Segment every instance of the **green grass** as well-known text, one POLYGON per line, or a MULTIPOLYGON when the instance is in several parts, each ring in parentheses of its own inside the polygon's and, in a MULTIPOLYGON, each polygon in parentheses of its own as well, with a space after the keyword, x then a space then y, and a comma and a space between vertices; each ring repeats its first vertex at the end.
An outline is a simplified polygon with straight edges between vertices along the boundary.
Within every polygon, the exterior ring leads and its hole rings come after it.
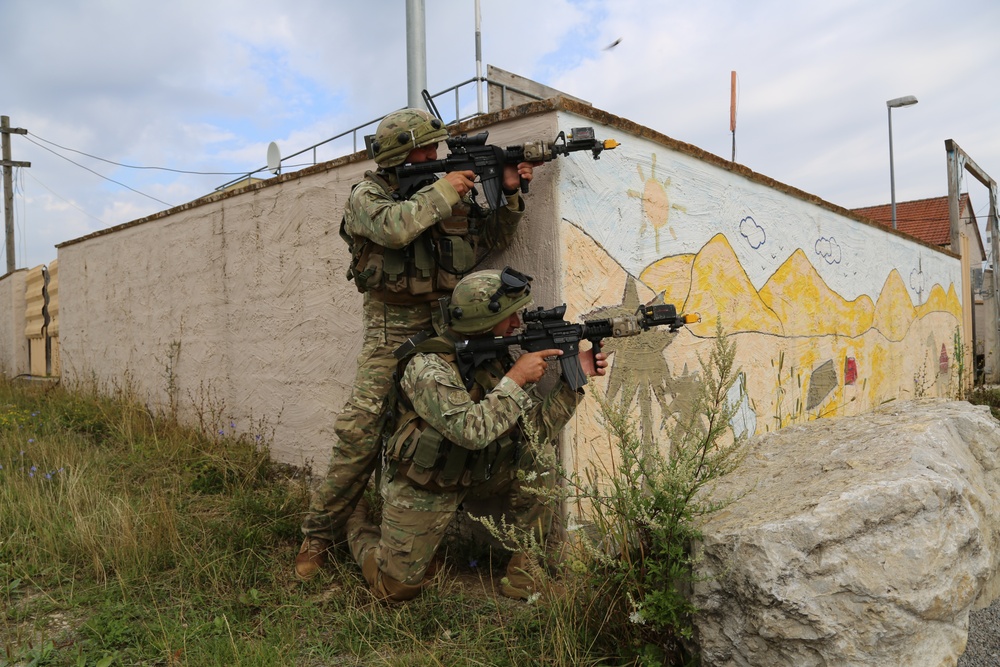
POLYGON ((389 606, 372 601, 355 565, 343 551, 314 581, 303 584, 293 578, 291 565, 300 540, 299 524, 309 498, 305 482, 269 462, 266 436, 228 421, 195 431, 153 415, 129 397, 102 398, 53 386, 0 383, 0 665, 544 665, 633 664, 617 637, 601 637, 601 629, 578 618, 588 599, 584 590, 569 604, 526 605, 491 595, 493 568, 460 566, 443 583, 407 605, 389 606))
POLYGON ((968 393, 967 400, 971 403, 977 405, 985 405, 989 406, 992 416, 997 419, 1000 419, 1000 388, 994 387, 977 386, 968 393))

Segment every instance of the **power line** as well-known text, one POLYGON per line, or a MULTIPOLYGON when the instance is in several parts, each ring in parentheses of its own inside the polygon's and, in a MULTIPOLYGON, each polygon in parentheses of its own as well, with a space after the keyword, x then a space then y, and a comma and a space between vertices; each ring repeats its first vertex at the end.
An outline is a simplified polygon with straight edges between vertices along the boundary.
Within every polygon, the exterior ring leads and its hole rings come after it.
POLYGON ((95 220, 103 225, 108 226, 108 223, 82 209, 71 201, 63 197, 57 193, 31 174, 27 175, 35 181, 54 196, 82 213, 95 220))
POLYGON ((107 177, 87 167, 76 162, 41 144, 25 136, 26 140, 43 149, 103 179, 127 189, 164 205, 170 209, 173 205, 146 194, 122 183, 113 179, 107 177))
POLYGON ((27 133, 41 141, 56 147, 95 159, 106 163, 125 168, 141 170, 157 170, 177 173, 199 175, 242 175, 246 173, 245 171, 239 172, 207 172, 175 169, 171 168, 152 166, 140 166, 124 164, 103 158, 75 149, 63 146, 49 140, 43 138, 33 133, 29 132, 27 133))

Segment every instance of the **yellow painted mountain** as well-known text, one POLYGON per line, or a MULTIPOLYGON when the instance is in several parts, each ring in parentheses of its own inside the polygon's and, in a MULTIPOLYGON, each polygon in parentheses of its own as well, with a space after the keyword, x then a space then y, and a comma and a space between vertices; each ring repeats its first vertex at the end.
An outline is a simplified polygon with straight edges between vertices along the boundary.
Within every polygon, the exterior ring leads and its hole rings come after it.
POLYGON ((949 310, 957 319, 961 320, 963 319, 962 312, 962 301, 956 292, 954 283, 949 285, 948 296, 949 310))
POLYGON ((727 333, 750 331, 782 335, 782 325, 775 313, 762 302, 725 236, 718 233, 701 249, 692 263, 691 276, 691 289, 684 307, 684 313, 700 313, 703 319, 700 323, 689 327, 697 335, 713 336, 716 324, 715 318, 719 315, 723 327, 727 333))
POLYGON ((900 275, 896 269, 892 269, 889 274, 879 294, 875 307, 873 326, 891 341, 901 341, 917 316, 916 310, 913 306, 910 296, 900 275))
POLYGON ((696 335, 713 335, 716 313, 721 314, 724 328, 729 332, 754 331, 790 336, 836 335, 857 338, 874 326, 889 340, 901 341, 914 320, 931 312, 948 312, 961 319, 961 303, 952 284, 946 294, 941 285, 934 285, 926 302, 916 309, 898 271, 890 272, 875 304, 868 295, 861 295, 852 301, 845 299, 827 285, 801 249, 795 250, 759 291, 754 288, 725 236, 717 233, 696 255, 687 254, 664 258, 647 267, 640 275, 641 282, 656 292, 664 292, 666 302, 683 305, 682 312, 702 314, 702 323, 690 327, 696 335))
POLYGON ((652 264, 642 271, 640 275, 640 281, 657 293, 663 292, 665 302, 675 304, 681 307, 686 301, 690 290, 692 265, 697 255, 691 254, 684 254, 664 258, 652 264))
POLYGON ((862 295, 850 302, 829 288, 801 249, 797 249, 778 269, 761 289, 759 295, 763 303, 775 313, 783 325, 785 336, 841 335, 855 338, 870 329, 873 319, 874 305, 870 297, 862 295))
POLYGON ((951 313, 957 319, 961 321, 962 317, 962 310, 961 301, 958 297, 953 284, 949 285, 949 289, 946 294, 944 290, 939 284, 935 284, 931 289, 930 294, 925 302, 916 308, 917 317, 920 318, 931 312, 938 312, 942 311, 951 313))

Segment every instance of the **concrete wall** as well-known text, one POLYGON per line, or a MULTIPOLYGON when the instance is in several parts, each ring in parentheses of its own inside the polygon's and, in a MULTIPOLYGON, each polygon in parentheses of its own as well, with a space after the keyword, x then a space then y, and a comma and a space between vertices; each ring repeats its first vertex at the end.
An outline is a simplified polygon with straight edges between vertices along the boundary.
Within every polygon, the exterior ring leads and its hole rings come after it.
MULTIPOLYGON (((699 358, 709 358, 717 320, 735 340, 746 393, 733 428, 738 432, 761 433, 818 417, 860 414, 894 399, 947 395, 958 388, 954 336, 962 321, 963 268, 957 256, 858 219, 845 210, 689 147, 638 129, 598 163, 567 161, 561 180, 577 187, 560 189, 560 231, 564 294, 573 316, 588 319, 629 312, 658 295, 684 313, 700 312, 702 321, 674 335, 659 333, 607 342, 604 350, 614 352, 613 365, 605 384, 610 395, 617 395, 632 382, 645 439, 651 440, 663 418, 690 412, 692 391, 703 382, 699 358)), ((606 450, 590 404, 575 422, 575 465, 606 450)), ((613 123, 597 128, 599 136, 616 132, 613 123)), ((568 116, 561 126, 578 122, 568 116)))
POLYGON ((360 342, 360 298, 344 279, 345 255, 337 231, 339 212, 351 182, 362 175, 362 163, 314 171, 309 177, 289 179, 241 194, 178 210, 59 247, 61 318, 60 332, 63 376, 68 382, 96 379, 111 390, 126 382, 144 399, 161 410, 176 409, 190 420, 209 418, 219 430, 248 432, 263 420, 276 431, 276 458, 300 465, 324 457, 335 413, 346 396, 360 342))
MULTIPOLYGON (((361 154, 269 180, 242 192, 227 193, 59 245, 60 332, 61 374, 67 383, 96 381, 104 390, 130 389, 159 410, 173 410, 192 422, 206 421, 226 432, 274 435, 272 454, 279 461, 326 470, 335 416, 350 392, 361 341, 361 296, 345 277, 349 256, 338 231, 346 195, 372 163, 361 154)), ((552 211, 554 174, 542 175, 531 184, 531 210, 523 222, 526 232, 510 252, 510 261, 531 271, 545 266, 554 274, 557 240, 545 237, 536 212, 552 211)), ((522 137, 555 137, 555 115, 550 113, 517 118, 490 127, 490 142, 503 143, 522 137)), ((546 298, 554 298, 556 287, 550 287, 546 298)))
POLYGON ((3 326, 0 336, 0 373, 9 378, 29 372, 28 363, 28 340, 25 335, 26 321, 25 317, 26 309, 25 290, 27 270, 19 269, 0 277, 0 313, 4 313, 3 326))
POLYGON ((1000 358, 997 353, 1000 349, 1000 340, 998 340, 997 324, 998 320, 997 307, 998 299, 992 288, 992 269, 987 268, 983 272, 983 287, 975 301, 976 345, 976 355, 982 355, 983 369, 983 381, 991 384, 1000 381, 1000 358))
MULTIPOLYGON (((894 398, 947 392, 953 373, 951 338, 961 319, 961 268, 957 257, 855 219, 845 210, 628 121, 568 100, 547 100, 469 121, 462 131, 490 130, 490 142, 502 145, 555 136, 558 130, 592 124, 601 139, 614 138, 623 144, 595 161, 581 152, 545 165, 535 173, 519 238, 504 255, 492 258, 483 266, 514 266, 536 277, 535 304, 549 306, 567 301, 571 317, 599 318, 634 308, 659 293, 686 311, 699 311, 703 322, 673 336, 656 330, 636 338, 607 341, 614 366, 600 386, 613 395, 636 382, 635 406, 649 440, 664 416, 689 409, 691 392, 701 381, 697 359, 711 348, 717 316, 737 341, 748 392, 738 429, 761 432, 821 415, 861 413, 894 398)), ((173 406, 188 419, 215 417, 213 427, 243 433, 274 428, 273 455, 278 460, 325 470, 335 415, 349 393, 360 343, 360 297, 344 277, 348 253, 337 232, 346 194, 371 163, 358 154, 194 203, 59 246, 62 376, 71 382, 96 378, 110 389, 125 383, 161 410, 173 406)), ((594 423, 596 404, 588 399, 571 429, 571 458, 602 456, 607 447, 594 423)))

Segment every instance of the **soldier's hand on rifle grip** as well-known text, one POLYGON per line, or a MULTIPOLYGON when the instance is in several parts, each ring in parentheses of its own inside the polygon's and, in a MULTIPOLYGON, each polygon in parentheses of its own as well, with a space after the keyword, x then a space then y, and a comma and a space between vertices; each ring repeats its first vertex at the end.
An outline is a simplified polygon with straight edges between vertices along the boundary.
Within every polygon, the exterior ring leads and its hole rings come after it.
POLYGON ((475 173, 469 169, 465 171, 454 171, 446 173, 444 177, 456 190, 460 197, 465 196, 474 186, 475 173))
POLYGON ((608 364, 606 355, 602 352, 595 353, 594 348, 579 352, 579 358, 582 369, 587 376, 604 376, 608 364))
POLYGON ((545 357, 560 356, 564 353, 559 349, 547 349, 523 354, 517 359, 513 367, 505 374, 523 388, 526 384, 537 382, 545 373, 548 367, 545 357))
POLYGON ((540 162, 521 162, 515 166, 510 164, 504 165, 504 178, 503 187, 507 192, 511 192, 519 188, 522 193, 527 193, 529 189, 528 186, 533 177, 533 169, 544 163, 540 162))

